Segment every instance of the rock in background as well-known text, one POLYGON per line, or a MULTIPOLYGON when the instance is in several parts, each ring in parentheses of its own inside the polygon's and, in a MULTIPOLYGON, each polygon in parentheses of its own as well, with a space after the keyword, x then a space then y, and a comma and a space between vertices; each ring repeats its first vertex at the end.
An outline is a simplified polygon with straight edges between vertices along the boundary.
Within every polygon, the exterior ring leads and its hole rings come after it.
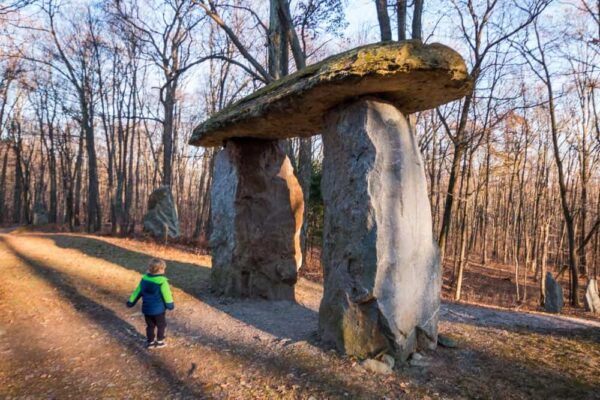
POLYGON ((547 272, 546 276, 545 287, 545 294, 544 307, 547 312, 556 313, 560 313, 562 309, 563 305, 563 293, 562 288, 558 282, 553 278, 551 273, 547 272))
POLYGON ((432 236, 432 220, 423 163, 414 135, 406 118, 395 106, 380 100, 360 100, 350 105, 344 105, 330 112, 326 121, 327 127, 323 135, 324 153, 322 189, 325 206, 323 257, 324 275, 324 293, 319 312, 320 333, 323 340, 334 344, 341 351, 364 359, 387 350, 403 361, 416 350, 436 347, 441 283, 441 275, 438 251, 432 236))
POLYGON ((159 239, 176 238, 180 235, 180 230, 176 206, 169 186, 161 186, 152 192, 149 198, 148 205, 148 210, 143 219, 144 231, 159 239))
POLYGON ((596 314, 600 313, 600 298, 598 288, 597 279, 589 279, 586 289, 584 301, 586 310, 596 314))
POLYGON ((34 226, 45 225, 49 223, 49 218, 48 213, 46 209, 43 204, 39 203, 36 203, 33 208, 33 218, 32 222, 34 226))
POLYGON ((293 168, 280 143, 274 140, 244 139, 231 139, 216 157, 211 194, 211 217, 212 233, 210 239, 213 261, 211 276, 213 289, 219 294, 236 297, 256 297, 274 300, 294 300, 294 286, 297 280, 297 272, 303 260, 300 245, 300 234, 304 206, 302 190, 293 172, 293 168))

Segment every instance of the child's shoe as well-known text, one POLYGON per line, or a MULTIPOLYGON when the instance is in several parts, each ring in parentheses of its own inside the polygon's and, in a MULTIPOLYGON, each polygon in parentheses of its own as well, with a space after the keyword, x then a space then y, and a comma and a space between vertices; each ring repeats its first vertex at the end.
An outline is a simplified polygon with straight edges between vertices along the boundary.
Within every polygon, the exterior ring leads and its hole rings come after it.
POLYGON ((156 347, 156 341, 154 342, 149 342, 149 340, 146 344, 146 348, 148 349, 152 349, 152 348, 156 347))
POLYGON ((164 340, 157 340, 155 343, 155 347, 157 348, 161 348, 166 347, 167 344, 166 343, 164 340))

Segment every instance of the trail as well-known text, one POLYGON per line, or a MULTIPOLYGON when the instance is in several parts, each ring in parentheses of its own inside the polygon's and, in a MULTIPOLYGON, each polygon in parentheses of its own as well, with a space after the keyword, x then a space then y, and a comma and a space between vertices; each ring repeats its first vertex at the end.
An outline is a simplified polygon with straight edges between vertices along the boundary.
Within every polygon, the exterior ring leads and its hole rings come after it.
POLYGON ((507 392, 506 398, 548 398, 565 395, 575 398, 598 398, 592 387, 599 387, 600 325, 596 322, 571 318, 521 313, 455 304, 443 304, 440 330, 459 342, 460 349, 440 349, 425 356, 430 366, 423 368, 401 367, 391 376, 374 375, 364 370, 353 360, 321 347, 317 337, 318 307, 322 291, 319 285, 303 280, 298 283, 297 303, 223 300, 212 296, 209 289, 210 258, 129 240, 70 234, 32 234, 0 233, 0 267, 3 278, 0 291, 0 397, 67 398, 272 398, 308 399, 335 398, 455 398, 490 395, 499 389, 507 392), (139 308, 129 310, 124 304, 151 256, 164 257, 177 308, 168 315, 168 348, 150 351, 144 348, 144 323, 139 308))

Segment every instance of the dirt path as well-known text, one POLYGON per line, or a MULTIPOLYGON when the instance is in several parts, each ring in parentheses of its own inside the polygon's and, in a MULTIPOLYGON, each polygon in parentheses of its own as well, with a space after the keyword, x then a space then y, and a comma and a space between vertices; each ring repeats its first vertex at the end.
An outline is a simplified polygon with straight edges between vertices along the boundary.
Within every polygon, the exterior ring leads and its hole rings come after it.
POLYGON ((443 305, 440 330, 458 341, 460 349, 441 349, 426 355, 427 367, 400 366, 392 376, 377 376, 365 371, 354 361, 320 347, 316 337, 318 304, 321 296, 321 286, 302 280, 297 289, 298 303, 224 300, 213 297, 208 290, 210 258, 129 240, 66 234, 0 234, 0 267, 3 277, 0 293, 0 397, 67 398, 315 398, 493 398, 503 392, 502 398, 599 398, 600 376, 600 327, 594 322, 543 315, 518 313, 454 304, 443 305), (176 310, 169 315, 169 348, 149 352, 144 347, 144 324, 139 309, 128 309, 123 305, 151 256, 160 256, 168 261, 167 274, 174 290, 176 310))

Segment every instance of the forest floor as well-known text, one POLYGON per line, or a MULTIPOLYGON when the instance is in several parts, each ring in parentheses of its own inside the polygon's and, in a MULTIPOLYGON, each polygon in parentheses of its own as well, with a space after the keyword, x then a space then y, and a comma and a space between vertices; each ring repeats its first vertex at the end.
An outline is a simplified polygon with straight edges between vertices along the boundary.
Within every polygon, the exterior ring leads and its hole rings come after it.
POLYGON ((335 398, 365 399, 372 398, 481 398, 600 399, 600 322, 578 318, 454 303, 443 303, 439 331, 459 343, 456 349, 441 348, 424 354, 425 366, 399 365, 389 377, 365 371, 355 360, 321 347, 317 338, 317 312, 322 290, 320 284, 301 279, 297 287, 297 302, 234 301, 216 298, 209 291, 210 257, 134 240, 76 234, 33 233, 17 230, 0 234, 0 361, 0 398, 230 398, 235 399, 258 398, 312 399, 335 398), (168 264, 167 272, 174 294, 176 309, 168 315, 168 347, 149 351, 144 348, 144 323, 139 308, 126 309, 125 301, 138 282, 148 260, 152 256, 164 258, 168 264))

